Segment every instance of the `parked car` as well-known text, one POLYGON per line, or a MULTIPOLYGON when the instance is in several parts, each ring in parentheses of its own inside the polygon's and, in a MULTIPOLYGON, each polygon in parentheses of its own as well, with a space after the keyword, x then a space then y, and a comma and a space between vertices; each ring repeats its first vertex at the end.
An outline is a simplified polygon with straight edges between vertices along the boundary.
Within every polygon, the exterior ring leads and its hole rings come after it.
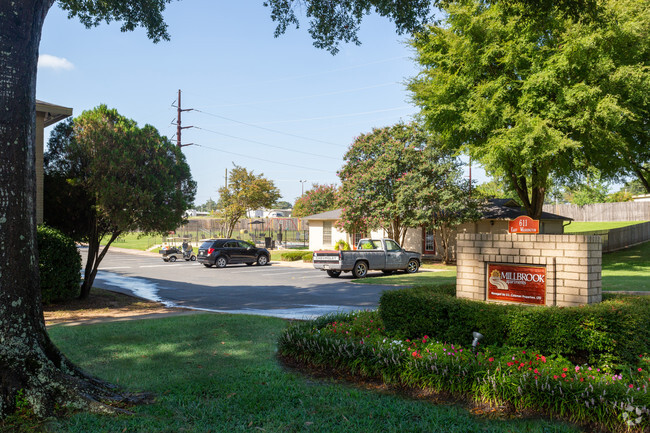
POLYGON ((207 267, 215 266, 219 268, 223 268, 228 264, 233 264, 244 263, 248 265, 255 263, 262 266, 269 264, 270 254, 266 248, 258 248, 247 242, 234 239, 211 239, 203 242, 198 250, 197 261, 207 267))
POLYGON ((314 268, 326 271, 330 277, 337 277, 343 272, 351 272, 355 278, 364 278, 369 270, 380 270, 386 274, 399 270, 403 270, 408 273, 415 273, 419 270, 421 259, 420 253, 403 250, 397 242, 391 239, 360 239, 356 250, 336 251, 314 251, 313 256, 313 262, 314 268))

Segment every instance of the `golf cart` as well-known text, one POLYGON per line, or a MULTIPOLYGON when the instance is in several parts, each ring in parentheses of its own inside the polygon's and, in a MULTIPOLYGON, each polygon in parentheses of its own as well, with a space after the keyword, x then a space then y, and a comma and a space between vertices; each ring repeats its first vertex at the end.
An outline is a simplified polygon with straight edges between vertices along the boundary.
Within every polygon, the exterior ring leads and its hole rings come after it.
POLYGON ((183 259, 186 261, 196 261, 196 255, 194 255, 192 246, 184 239, 172 237, 173 238, 167 238, 167 242, 164 242, 162 247, 159 252, 162 256, 163 261, 168 262, 174 262, 179 259, 183 259), (177 245, 179 241, 182 241, 180 248, 177 245))

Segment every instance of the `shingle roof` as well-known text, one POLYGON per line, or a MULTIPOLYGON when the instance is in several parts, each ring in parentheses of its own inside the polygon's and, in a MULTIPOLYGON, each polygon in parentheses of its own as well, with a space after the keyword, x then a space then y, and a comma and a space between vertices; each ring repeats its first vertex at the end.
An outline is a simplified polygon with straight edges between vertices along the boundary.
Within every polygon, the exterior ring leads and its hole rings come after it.
POLYGON ((310 220, 337 220, 341 217, 342 209, 335 209, 337 210, 333 210, 325 212, 304 217, 301 219, 310 220))
MULTIPOLYGON (((525 209, 518 204, 514 199, 490 199, 479 209, 482 214, 482 219, 495 220, 513 220, 520 216, 526 215, 525 209)), ((569 221, 573 219, 566 217, 547 212, 542 212, 539 220, 562 220, 569 221)))

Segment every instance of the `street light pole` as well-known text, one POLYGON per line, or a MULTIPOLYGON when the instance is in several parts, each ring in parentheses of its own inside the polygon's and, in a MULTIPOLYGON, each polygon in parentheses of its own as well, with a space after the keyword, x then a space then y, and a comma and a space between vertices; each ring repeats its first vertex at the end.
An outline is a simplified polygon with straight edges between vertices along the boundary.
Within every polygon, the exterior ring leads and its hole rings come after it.
POLYGON ((308 181, 306 180, 299 180, 299 181, 301 184, 301 196, 304 195, 304 183, 308 181))

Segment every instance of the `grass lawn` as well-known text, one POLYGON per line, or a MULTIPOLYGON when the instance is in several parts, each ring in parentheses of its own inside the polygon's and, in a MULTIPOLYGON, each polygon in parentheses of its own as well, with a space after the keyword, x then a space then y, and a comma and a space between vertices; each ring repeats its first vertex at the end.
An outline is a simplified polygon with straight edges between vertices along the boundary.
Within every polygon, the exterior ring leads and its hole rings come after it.
POLYGON ((628 226, 638 224, 645 221, 623 221, 621 222, 573 222, 565 227, 565 233, 569 234, 581 232, 591 232, 614 229, 628 226))
MULTIPOLYGON (((286 325, 284 320, 252 316, 207 314, 84 326, 55 326, 48 329, 53 339, 74 362, 96 375, 134 391, 146 390, 157 394, 155 403, 134 408, 133 416, 103 416, 80 413, 48 423, 48 432, 224 432, 229 431, 304 432, 577 432, 575 427, 546 420, 517 420, 489 419, 472 415, 464 407, 408 398, 368 386, 355 386, 333 380, 318 379, 293 372, 282 367, 275 358, 276 338, 286 325)), ((11 431, 18 431, 21 426, 4 424, 11 431)), ((33 431, 29 425, 22 431, 33 431)))
POLYGON ((603 267, 602 272, 602 280, 603 290, 609 290, 618 291, 622 290, 641 291, 650 291, 650 241, 645 243, 622 250, 603 255, 602 262, 603 267))

